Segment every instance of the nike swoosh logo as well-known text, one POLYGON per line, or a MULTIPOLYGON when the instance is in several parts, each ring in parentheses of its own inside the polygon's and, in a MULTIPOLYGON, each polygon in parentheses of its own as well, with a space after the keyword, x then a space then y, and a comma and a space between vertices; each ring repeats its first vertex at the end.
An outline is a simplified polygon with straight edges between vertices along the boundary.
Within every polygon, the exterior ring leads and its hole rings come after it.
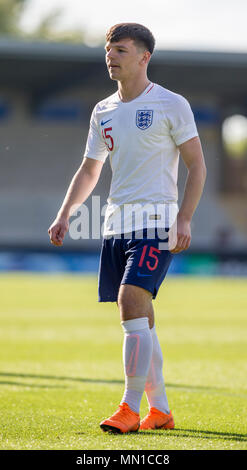
POLYGON ((112 120, 112 118, 105 121, 105 123, 102 119, 101 123, 101 126, 103 126, 107 123, 112 120))
POLYGON ((149 274, 151 275, 146 274, 142 274, 139 272, 137 272, 137 276, 142 277, 149 277, 153 275, 149 274))

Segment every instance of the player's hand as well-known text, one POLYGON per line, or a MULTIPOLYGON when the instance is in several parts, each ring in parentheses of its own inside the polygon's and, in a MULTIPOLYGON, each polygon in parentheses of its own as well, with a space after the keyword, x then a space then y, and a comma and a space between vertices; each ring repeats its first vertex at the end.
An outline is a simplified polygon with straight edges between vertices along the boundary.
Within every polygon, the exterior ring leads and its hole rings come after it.
POLYGON ((56 218, 55 220, 49 228, 48 231, 51 243, 56 246, 62 246, 63 242, 63 240, 69 228, 69 223, 67 219, 65 218, 56 218))
POLYGON ((186 220, 178 214, 177 218, 176 231, 176 238, 172 237, 175 241, 171 247, 170 252, 175 254, 179 253, 184 250, 186 250, 189 248, 191 241, 191 226, 190 221, 186 220))

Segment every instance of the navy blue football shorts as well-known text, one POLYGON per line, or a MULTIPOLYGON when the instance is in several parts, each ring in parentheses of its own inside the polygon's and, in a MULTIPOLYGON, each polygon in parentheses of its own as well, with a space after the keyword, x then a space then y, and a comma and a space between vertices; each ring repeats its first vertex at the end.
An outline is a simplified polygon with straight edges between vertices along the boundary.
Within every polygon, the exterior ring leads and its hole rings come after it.
POLYGON ((152 238, 148 238, 147 229, 143 229, 143 238, 136 238, 136 232, 130 233, 130 238, 126 238, 126 234, 119 234, 116 239, 114 236, 103 238, 100 260, 99 269, 98 298, 99 302, 113 302, 117 301, 120 284, 129 284, 142 287, 151 293, 154 300, 159 288, 166 275, 172 259, 173 255, 168 249, 159 249, 161 243, 167 242, 164 238, 160 239, 156 230, 152 238))

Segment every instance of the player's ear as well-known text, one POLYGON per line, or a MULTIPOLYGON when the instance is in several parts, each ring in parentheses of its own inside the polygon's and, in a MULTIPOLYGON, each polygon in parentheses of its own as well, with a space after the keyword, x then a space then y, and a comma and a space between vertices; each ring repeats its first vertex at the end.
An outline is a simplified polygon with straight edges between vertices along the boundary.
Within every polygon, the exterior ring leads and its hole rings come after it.
POLYGON ((148 51, 144 51, 144 53, 143 57, 141 61, 142 64, 146 64, 146 65, 148 64, 151 57, 151 53, 148 51))

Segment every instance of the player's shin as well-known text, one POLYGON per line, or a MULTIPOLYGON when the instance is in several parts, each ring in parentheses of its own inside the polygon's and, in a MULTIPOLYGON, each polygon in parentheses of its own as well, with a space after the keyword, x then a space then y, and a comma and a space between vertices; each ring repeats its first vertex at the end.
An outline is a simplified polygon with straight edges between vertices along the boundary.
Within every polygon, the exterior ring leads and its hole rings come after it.
POLYGON ((148 318, 144 317, 131 320, 123 321, 122 324, 124 331, 123 357, 125 373, 125 391, 121 403, 127 403, 131 409, 137 413, 139 413, 140 403, 144 390, 151 361, 153 344, 149 326, 148 318))
POLYGON ((153 349, 150 368, 148 373, 147 380, 145 386, 145 390, 147 398, 149 404, 149 408, 154 407, 165 414, 169 414, 170 410, 169 409, 164 380, 163 375, 163 357, 157 334, 154 326, 151 330, 152 339, 153 343, 153 349))

